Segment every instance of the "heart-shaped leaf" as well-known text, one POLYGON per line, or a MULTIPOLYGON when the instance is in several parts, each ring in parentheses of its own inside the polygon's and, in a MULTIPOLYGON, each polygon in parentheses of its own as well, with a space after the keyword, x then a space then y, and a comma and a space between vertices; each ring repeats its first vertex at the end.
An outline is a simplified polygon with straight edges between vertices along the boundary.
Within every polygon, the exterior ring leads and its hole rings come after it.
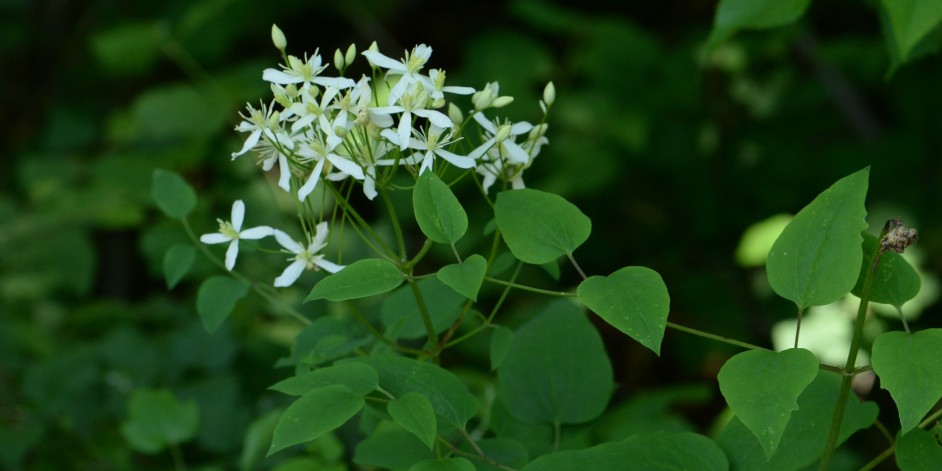
POLYGON ((387 406, 387 411, 393 419, 405 429, 419 438, 427 446, 432 450, 437 430, 437 424, 435 414, 431 404, 427 397, 417 392, 408 392, 399 397, 392 399, 387 406))
POLYGON ((310 441, 341 426, 360 411, 365 403, 363 396, 355 393, 345 386, 341 385, 330 385, 310 391, 295 401, 283 412, 276 425, 273 434, 272 442, 268 452, 268 456, 289 446, 310 441))
POLYGON ((466 233, 468 226, 467 216, 460 203, 449 187, 436 176, 434 172, 423 172, 416 183, 413 193, 413 204, 416 220, 421 230, 430 239, 441 244, 451 244, 460 239, 466 233))
MULTIPOLYGON (((870 302, 890 304, 898 308, 918 294, 921 286, 921 281, 916 271, 902 255, 895 252, 889 251, 882 254, 874 278, 870 293, 870 302)), ((870 267, 870 260, 879 243, 877 237, 869 234, 864 234, 863 249, 863 261, 857 283, 852 292, 855 296, 861 297, 865 278, 870 267)))
POLYGON ((366 259, 357 261, 341 270, 326 277, 316 284, 304 302, 320 299, 325 299, 333 302, 362 298, 391 291, 400 285, 403 281, 403 276, 397 267, 390 262, 380 259, 366 259))
POLYGON ((942 329, 927 329, 911 335, 899 331, 882 333, 874 342, 872 350, 872 364, 874 371, 880 378, 882 387, 890 392, 898 408, 901 425, 900 433, 905 434, 914 428, 925 415, 942 398, 942 329))
POLYGON ((804 349, 791 349, 780 352, 753 350, 740 353, 729 359, 719 372, 718 377, 720 389, 728 404, 742 422, 758 438, 767 458, 771 456, 778 446, 794 410, 798 409, 797 399, 804 389, 815 379, 818 369, 818 362, 813 353, 804 349))
POLYGON ((197 201, 197 194, 186 181, 176 173, 156 168, 153 173, 152 180, 151 194, 158 207, 169 217, 176 219, 183 219, 195 208, 197 201))
POLYGON ((608 323, 658 354, 666 326, 670 300, 666 286, 658 273, 645 267, 625 267, 606 277, 594 276, 582 281, 577 290, 577 295, 583 303, 608 323))
POLYGON ((869 167, 840 180, 819 195, 795 216, 775 242, 768 256, 766 269, 769 283, 778 295, 792 301, 801 309, 808 307, 829 304, 849 292, 854 286, 858 278, 862 258, 861 233, 867 226, 865 221, 866 211, 864 204, 868 186, 869 167))
POLYGON ((227 276, 216 275, 206 279, 201 285, 197 293, 196 305, 198 314, 206 330, 212 334, 217 330, 233 311, 238 301, 248 293, 248 288, 244 283, 227 276))
POLYGON ((586 471, 607 470, 693 470, 716 471, 729 469, 729 464, 721 449, 711 440, 704 436, 688 432, 675 433, 663 432, 636 434, 620 441, 605 443, 582 449, 557 451, 539 457, 523 467, 520 471, 563 471, 582 470, 586 471))
POLYGON ((896 462, 900 470, 915 471, 937 471, 942 460, 942 428, 936 426, 935 430, 929 431, 918 429, 914 429, 904 435, 897 437, 896 446, 896 462))
POLYGON ((514 256, 525 263, 542 264, 550 262, 563 255, 572 254, 574 250, 586 241, 591 231, 591 220, 575 206, 558 195, 531 189, 519 189, 498 193, 495 204, 495 217, 504 239, 514 256))
POLYGON ((473 254, 460 263, 453 264, 442 267, 437 273, 437 277, 441 282, 450 287, 460 294, 474 301, 477 301, 477 295, 481 286, 487 267, 487 262, 481 255, 473 254))

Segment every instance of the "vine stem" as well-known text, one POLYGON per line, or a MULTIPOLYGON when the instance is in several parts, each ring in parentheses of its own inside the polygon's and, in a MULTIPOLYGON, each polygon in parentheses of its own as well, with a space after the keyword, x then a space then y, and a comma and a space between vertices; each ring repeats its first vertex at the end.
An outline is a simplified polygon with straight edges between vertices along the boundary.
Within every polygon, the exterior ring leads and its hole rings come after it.
POLYGON ((666 326, 679 331, 706 338, 751 350, 769 350, 766 348, 748 343, 714 334, 695 329, 667 321, 666 326))
MULTIPOLYGON (((878 244, 874 249, 866 275, 861 293, 860 302, 855 322, 854 334, 846 362, 844 367, 837 401, 832 419, 829 433, 824 452, 819 465, 819 471, 826 471, 829 467, 835 451, 839 437, 843 416, 855 373, 855 364, 862 340, 864 327, 875 274, 882 254, 881 248, 878 244)), ((882 240, 886 235, 890 227, 889 220, 884 227, 878 239, 882 240)))

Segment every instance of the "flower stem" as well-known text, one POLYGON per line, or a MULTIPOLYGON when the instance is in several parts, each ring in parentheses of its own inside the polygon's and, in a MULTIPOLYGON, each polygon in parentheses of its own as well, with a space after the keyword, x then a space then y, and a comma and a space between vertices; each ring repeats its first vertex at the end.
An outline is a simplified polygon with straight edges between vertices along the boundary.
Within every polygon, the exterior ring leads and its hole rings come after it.
POLYGON ((575 293, 568 292, 547 290, 514 283, 487 276, 485 276, 484 280, 497 284, 526 291, 554 296, 571 297, 576 297, 575 293))
POLYGON ((696 329, 684 326, 669 321, 665 324, 671 328, 694 335, 718 341, 724 343, 752 350, 769 350, 766 348, 744 342, 729 338, 706 332, 696 329))

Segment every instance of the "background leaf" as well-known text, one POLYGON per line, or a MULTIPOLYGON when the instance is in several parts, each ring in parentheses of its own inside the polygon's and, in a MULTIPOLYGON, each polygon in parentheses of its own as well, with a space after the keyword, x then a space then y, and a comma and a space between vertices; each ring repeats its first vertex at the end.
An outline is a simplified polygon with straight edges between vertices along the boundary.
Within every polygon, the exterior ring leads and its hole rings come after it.
POLYGON ((319 368, 313 371, 301 373, 272 385, 269 389, 291 395, 300 396, 318 388, 334 384, 344 385, 356 394, 367 395, 378 388, 378 375, 371 366, 360 363, 343 363, 327 367, 319 368))
MULTIPOLYGON (((384 325, 398 338, 411 339, 424 338, 427 334, 425 325, 417 302, 411 287, 407 285, 392 293, 383 303, 380 315, 384 325)), ((416 282, 436 332, 440 333, 446 330, 456 321, 465 298, 435 278, 426 278, 416 282)))
POLYGON ((387 413, 406 430, 415 435, 432 451, 437 430, 435 414, 429 401, 424 395, 416 392, 409 392, 391 400, 387 405, 387 413))
POLYGON ((790 349, 780 352, 752 350, 735 355, 724 364, 718 375, 720 389, 730 407, 741 421, 756 435, 767 457, 774 453, 780 442, 794 410, 798 409, 797 399, 801 393, 815 378, 818 370, 818 362, 813 353, 804 349, 790 349))
POLYGON ((477 302, 477 296, 484 278, 487 267, 487 262, 481 255, 473 254, 460 263, 447 265, 439 269, 436 275, 439 280, 467 298, 477 302))
POLYGON ((414 464, 434 457, 434 453, 413 434, 397 426, 391 430, 378 430, 357 444, 352 461, 359 466, 369 466, 396 471, 405 471, 414 464))
POLYGON ((541 456, 522 468, 521 471, 594 471, 619 470, 627 471, 683 469, 687 470, 720 471, 729 469, 729 463, 720 448, 707 437, 689 432, 677 433, 659 432, 635 435, 618 442, 611 442, 579 450, 569 450, 556 452, 541 456))
POLYGON ((333 302, 362 298, 391 291, 403 283, 402 274, 394 264, 382 259, 364 259, 356 262, 335 273, 327 276, 317 283, 305 300, 305 302, 320 299, 325 299, 333 302))
POLYGON ((575 206, 558 195, 531 189, 519 189, 499 193, 496 199, 494 211, 497 223, 508 246, 515 257, 524 262, 534 264, 542 264, 550 262, 563 255, 570 254, 587 239, 591 231, 591 221, 575 206))
POLYGON ((797 21, 803 14, 812 0, 720 0, 716 12, 712 31, 708 41, 710 45, 714 45, 725 40, 741 29, 766 29, 784 25, 797 21))
POLYGON ((195 259, 196 250, 191 243, 180 243, 169 248, 166 252, 163 261, 163 268, 165 279, 168 289, 172 289, 189 271, 195 259))
POLYGON ((896 46, 900 64, 912 58, 914 51, 922 40, 926 38, 942 21, 942 3, 932 0, 908 0, 904 1, 892 0, 881 0, 880 5, 888 18, 889 28, 887 33, 893 35, 893 44, 896 46))
POLYGON ((914 428, 942 397, 942 329, 927 329, 910 335, 902 331, 887 332, 878 336, 872 347, 872 364, 874 371, 880 378, 880 383, 883 388, 889 391, 898 408, 901 427, 900 433, 905 434, 914 428))
POLYGON ((492 371, 499 368, 509 351, 513 341, 514 335, 513 331, 505 327, 497 325, 493 330, 491 335, 490 352, 490 363, 492 371))
POLYGON ((248 287, 243 283, 228 276, 216 275, 207 279, 201 284, 197 294, 196 306, 198 314, 207 332, 214 333, 232 312, 239 300, 248 293, 248 287))
POLYGON ((289 446, 313 440, 321 435, 337 428, 345 423, 362 409, 365 403, 363 396, 355 393, 345 386, 341 385, 330 385, 310 391, 289 405, 279 419, 274 429, 272 442, 268 452, 269 456, 289 446))
POLYGON ((840 180, 819 195, 795 216, 775 242, 769 254, 766 267, 769 283, 778 295, 795 303, 799 309, 831 303, 850 291, 856 283, 862 258, 861 231, 866 228, 866 210, 864 205, 868 186, 869 167, 840 180))
POLYGON ((197 201, 197 194, 186 181, 176 173, 156 168, 153 173, 152 178, 151 194, 156 204, 168 217, 176 219, 183 219, 195 208, 197 201))
POLYGON ((122 424, 121 433, 130 443, 134 449, 143 453, 153 454, 161 451, 169 445, 180 444, 194 437, 198 429, 199 419, 198 405, 194 402, 180 402, 170 390, 144 390, 140 389, 133 392, 128 403, 128 419, 122 424))
POLYGON ((895 457, 899 469, 909 471, 935 471, 942 462, 942 445, 939 425, 929 431, 916 428, 901 436, 897 436, 895 457))
POLYGON ((413 204, 416 221, 423 233, 433 241, 444 244, 452 244, 461 238, 467 230, 468 226, 467 216, 459 201, 454 195, 448 185, 441 181, 434 172, 424 172, 417 181, 413 193, 413 204))
POLYGON ((659 355, 669 310, 670 298, 666 286, 658 273, 645 267, 625 267, 606 277, 596 276, 590 277, 582 282, 577 289, 577 295, 583 303, 610 324, 659 355))
POLYGON ((436 459, 427 460, 416 464, 409 468, 409 471, 475 471, 475 467, 471 462, 464 458, 458 458, 436 459))
POLYGON ((550 424, 558 422, 564 424, 583 423, 597 418, 605 409, 614 389, 612 368, 599 335, 580 308, 566 299, 551 304, 516 331, 509 351, 498 369, 498 396, 513 416, 524 422, 550 424))

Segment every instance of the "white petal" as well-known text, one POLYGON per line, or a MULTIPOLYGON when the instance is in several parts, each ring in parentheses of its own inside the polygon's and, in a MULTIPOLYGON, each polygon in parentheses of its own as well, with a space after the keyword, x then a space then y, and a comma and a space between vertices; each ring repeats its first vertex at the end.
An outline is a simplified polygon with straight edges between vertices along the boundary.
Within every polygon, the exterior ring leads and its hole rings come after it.
POLYGON ((335 154, 328 154, 327 158, 336 168, 353 177, 359 180, 363 180, 364 176, 361 167, 353 161, 346 159, 335 154))
POLYGON ((312 251, 312 253, 317 251, 326 245, 326 240, 329 232, 328 225, 327 221, 321 221, 315 228, 315 235, 313 243, 316 247, 316 250, 312 251))
POLYGON ((528 122, 522 121, 512 125, 510 133, 512 135, 519 135, 527 133, 533 128, 533 125, 528 122))
POLYGON ((211 233, 209 234, 205 234, 200 237, 200 242, 207 244, 217 244, 231 241, 233 239, 221 233, 211 233))
POLYGON ((282 273, 280 276, 275 279, 274 284, 275 287, 287 287, 294 283, 304 270, 306 263, 301 260, 297 260, 289 265, 282 273))
POLYGON ((263 71, 263 80, 265 81, 282 85, 302 82, 303 80, 300 76, 286 73, 275 69, 270 68, 263 71))
POLYGON ((368 108, 371 113, 382 115, 387 115, 395 113, 401 113, 405 111, 404 107, 398 106, 385 106, 381 107, 368 108))
POLYGON ((397 135, 399 139, 400 150, 405 150, 408 146, 412 128, 411 125, 412 117, 410 112, 407 111, 402 114, 397 131, 397 135))
POLYGON ((244 143, 240 151, 231 154, 232 160, 245 153, 252 148, 257 144, 261 135, 261 130, 255 129, 249 136, 244 143))
POLYGON ((495 143, 495 139, 491 138, 486 141, 481 145, 469 153, 468 157, 474 160, 478 159, 486 153, 495 143))
POLYGON ((521 189, 525 188, 525 186, 522 178, 522 174, 519 174, 511 180, 513 190, 514 189, 521 189))
POLYGON ((305 184, 299 189, 298 194, 299 201, 304 201, 309 194, 313 191, 320 180, 324 164, 324 160, 319 160, 305 184))
POLYGON ((503 144, 509 155, 509 160, 521 164, 526 164, 529 160, 529 154, 525 151, 518 145, 506 139, 503 144))
POLYGON ((459 86, 444 86, 441 91, 455 94, 464 95, 473 94, 475 91, 475 89, 471 87, 459 86))
POLYGON ((432 150, 425 153, 425 157, 422 162, 419 172, 420 176, 426 169, 432 169, 434 159, 432 150))
POLYGON ((346 267, 339 265, 324 260, 320 257, 316 257, 311 261, 316 265, 331 273, 335 273, 339 271, 346 267))
POLYGON ((475 163, 474 159, 468 157, 462 156, 457 155, 442 149, 437 149, 435 153, 457 167, 464 169, 474 167, 475 163))
POLYGON ((278 159, 280 170, 280 175, 278 185, 280 187, 286 191, 290 191, 290 175, 291 175, 287 158, 283 155, 279 154, 278 159))
POLYGON ((496 179, 496 175, 490 172, 486 171, 483 173, 484 177, 482 183, 482 187, 485 194, 486 194, 491 186, 495 183, 496 179))
POLYGON ((392 70, 398 70, 403 72, 406 70, 403 64, 400 62, 388 57, 377 51, 366 50, 360 53, 367 58, 372 65, 392 70))
POLYGON ((442 128, 449 128, 453 126, 453 123, 447 115, 435 110, 414 110, 413 112, 417 115, 428 119, 433 124, 442 128))
POLYGON ((245 208, 244 204, 242 200, 236 200, 233 204, 231 212, 231 222, 232 226, 235 231, 239 232, 243 223, 245 208))
POLYGON ((225 265, 227 270, 231 271, 234 267, 238 253, 238 239, 232 240, 227 250, 225 260, 225 265))
POLYGON ((374 113, 372 109, 369 109, 368 112, 371 122, 375 125, 380 128, 386 128, 390 127, 395 123, 391 116, 382 114, 378 114, 374 113))
POLYGON ((367 176, 364 181, 363 188, 364 194, 368 199, 373 200, 379 194, 375 188, 375 182, 373 177, 367 176))
POLYGON ((268 226, 259 226, 247 229, 240 232, 240 239, 254 240, 263 238, 269 236, 273 234, 273 229, 268 226))
POLYGON ((337 89, 346 89, 355 86, 356 82, 348 78, 340 77, 319 77, 321 76, 312 78, 311 82, 326 87, 331 87, 337 89))
POLYGON ((473 115, 473 117, 478 124, 487 131, 495 135, 497 134, 497 128, 495 124, 484 116, 483 113, 478 112, 473 115))
POLYGON ((279 230, 275 230, 274 233, 275 238, 279 244, 287 250, 295 254, 301 253, 304 249, 302 245, 298 243, 292 238, 284 232, 279 230))

